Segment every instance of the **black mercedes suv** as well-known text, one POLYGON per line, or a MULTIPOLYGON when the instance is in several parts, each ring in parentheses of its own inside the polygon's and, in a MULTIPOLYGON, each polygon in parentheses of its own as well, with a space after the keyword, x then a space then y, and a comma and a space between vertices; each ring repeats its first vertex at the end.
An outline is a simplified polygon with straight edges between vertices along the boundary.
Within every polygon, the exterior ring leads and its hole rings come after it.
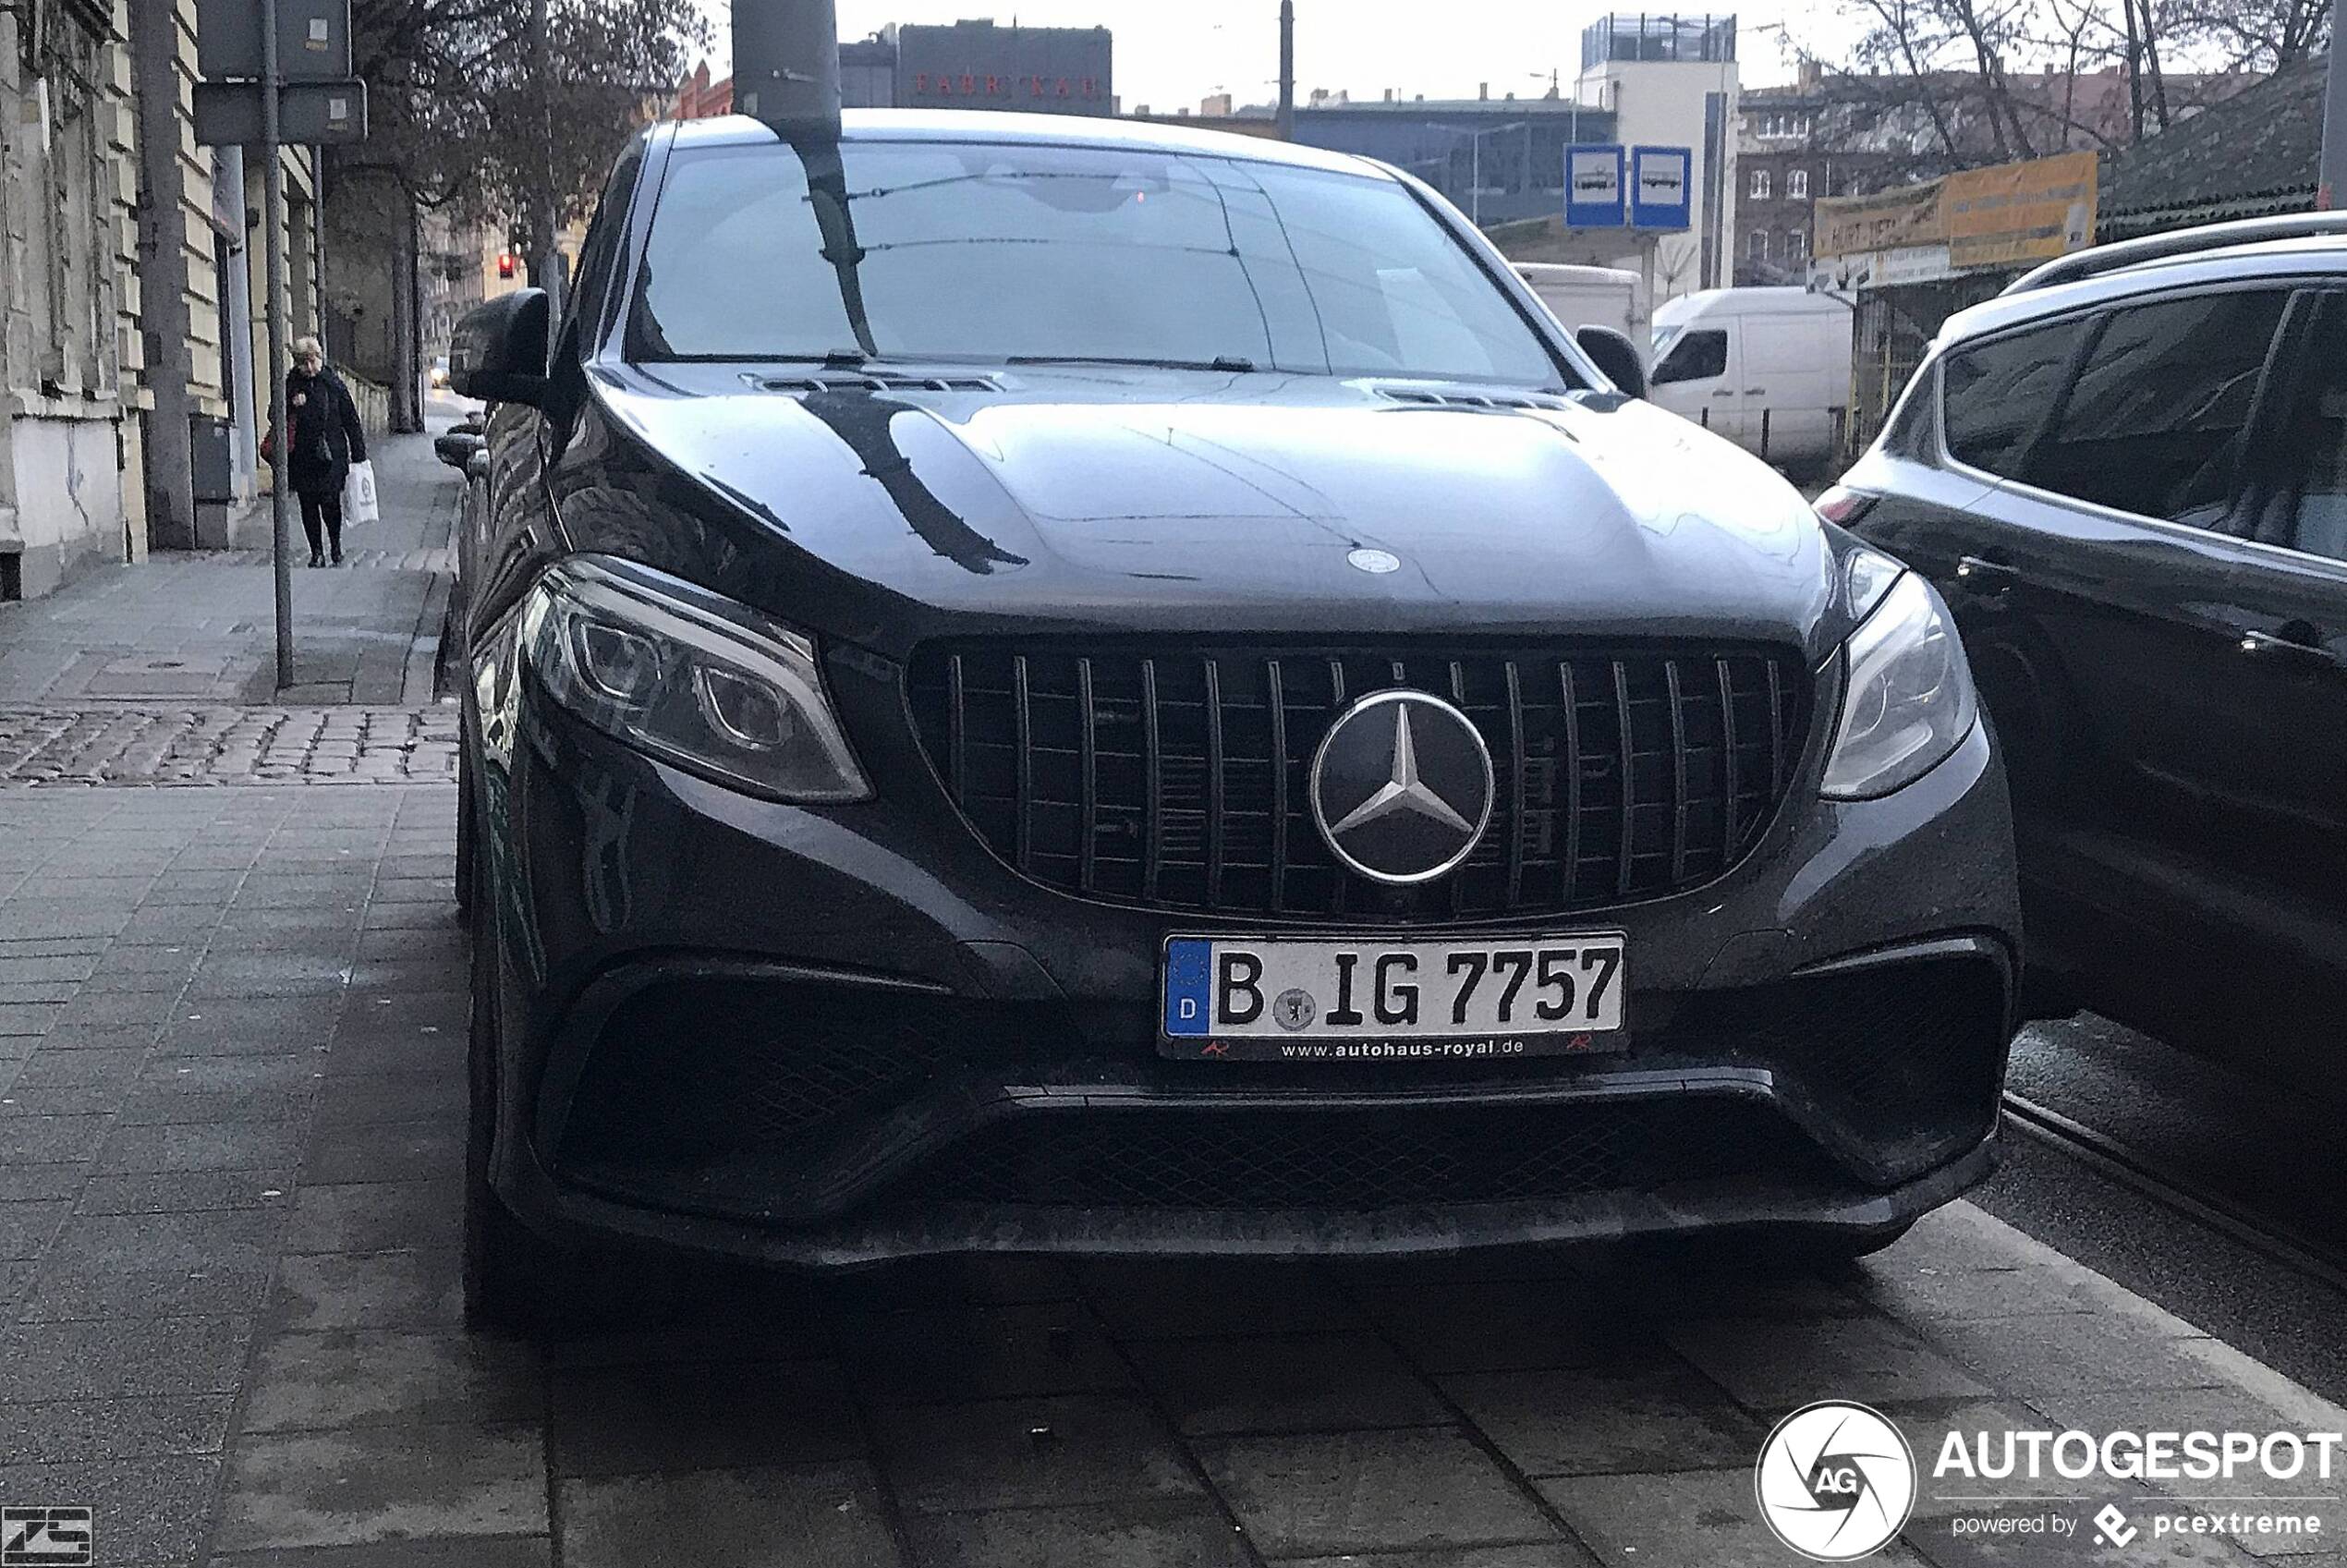
POLYGON ((563 318, 528 291, 477 310, 451 356, 459 390, 493 401, 487 497, 463 542, 464 733, 460 875, 476 932, 468 1295, 478 1319, 521 1318, 565 1252, 619 1238, 823 1267, 941 1252, 1391 1253, 1722 1229, 1854 1250, 1879 1244, 1990 1168, 2019 927, 2007 796, 1952 623, 1931 585, 1823 521, 1764 465, 1645 402, 1620 338, 1569 339, 1478 233, 1424 187, 1381 165, 1256 140, 1093 120, 871 112, 818 140, 741 118, 654 127, 625 152, 601 201, 563 318))

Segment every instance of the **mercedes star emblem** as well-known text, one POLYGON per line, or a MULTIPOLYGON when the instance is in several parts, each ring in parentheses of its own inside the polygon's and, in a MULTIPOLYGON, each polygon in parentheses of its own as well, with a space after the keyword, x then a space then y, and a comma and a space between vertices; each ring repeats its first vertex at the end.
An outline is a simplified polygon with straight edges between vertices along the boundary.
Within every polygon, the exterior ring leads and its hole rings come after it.
POLYGON ((1351 706, 1334 721, 1316 753, 1310 777, 1310 805, 1323 838, 1342 863, 1364 877, 1391 885, 1407 885, 1440 878, 1461 864, 1478 843, 1489 822, 1495 796, 1493 762, 1481 735, 1464 712, 1442 699, 1415 690, 1391 689, 1370 694, 1351 706))

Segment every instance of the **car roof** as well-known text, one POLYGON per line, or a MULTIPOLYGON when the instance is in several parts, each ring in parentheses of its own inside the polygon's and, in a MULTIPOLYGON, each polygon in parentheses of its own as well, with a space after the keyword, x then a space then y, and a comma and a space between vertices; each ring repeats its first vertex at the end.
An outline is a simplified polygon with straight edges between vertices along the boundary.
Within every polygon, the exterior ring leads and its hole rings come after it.
MULTIPOLYGON (((842 113, 843 141, 963 142, 976 144, 1027 144, 1133 150, 1240 160, 1387 178, 1395 176, 1376 161, 1258 136, 1087 115, 954 110, 851 109, 842 113)), ((775 130, 748 115, 735 115, 674 122, 676 148, 763 145, 776 140, 775 130)))
POLYGON ((2096 305, 2207 285, 2256 279, 2347 273, 2347 237, 2306 236, 2218 248, 2154 260, 2018 294, 2003 295, 1950 316, 1936 337, 1942 346, 2096 305))
POLYGON ((1675 297, 1656 308, 1656 318, 1672 323, 1703 316, 1714 317, 1767 314, 1849 312, 1850 304, 1839 298, 1796 286, 1766 286, 1701 290, 1675 297))

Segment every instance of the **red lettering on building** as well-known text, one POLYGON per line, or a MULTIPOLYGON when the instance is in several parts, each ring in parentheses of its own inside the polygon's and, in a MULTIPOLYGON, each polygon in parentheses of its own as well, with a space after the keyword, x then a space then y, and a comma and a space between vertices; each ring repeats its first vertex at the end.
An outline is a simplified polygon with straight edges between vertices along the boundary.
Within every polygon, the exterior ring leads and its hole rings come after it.
POLYGON ((1059 78, 1057 83, 1057 96, 1064 98, 1072 95, 1070 79, 1066 78, 1059 78))
POLYGON ((977 79, 973 73, 964 73, 960 79, 960 91, 965 95, 973 95, 976 91, 977 79))
POLYGON ((1040 75, 1030 77, 1030 97, 1040 98, 1046 96, 1045 80, 1040 75))
POLYGON ((1081 95, 1088 100, 1099 96, 1097 79, 1088 77, 1081 79, 1080 88, 1081 95))
POLYGON ((916 75, 914 91, 918 93, 927 93, 930 90, 930 73, 920 72, 916 75))
POLYGON ((1001 77, 990 74, 985 79, 985 89, 988 96, 999 96, 1002 92, 1001 77))

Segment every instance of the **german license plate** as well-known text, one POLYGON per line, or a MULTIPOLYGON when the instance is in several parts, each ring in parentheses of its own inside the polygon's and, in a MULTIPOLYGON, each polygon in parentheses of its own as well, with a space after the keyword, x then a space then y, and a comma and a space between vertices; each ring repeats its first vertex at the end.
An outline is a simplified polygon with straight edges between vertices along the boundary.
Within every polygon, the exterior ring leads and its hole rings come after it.
POLYGON ((1404 942, 1174 937, 1166 942, 1161 1053, 1172 1056, 1285 1061, 1464 1060, 1590 1053, 1627 1049, 1623 1015, 1626 942, 1621 932, 1591 932, 1458 942, 1404 942))

